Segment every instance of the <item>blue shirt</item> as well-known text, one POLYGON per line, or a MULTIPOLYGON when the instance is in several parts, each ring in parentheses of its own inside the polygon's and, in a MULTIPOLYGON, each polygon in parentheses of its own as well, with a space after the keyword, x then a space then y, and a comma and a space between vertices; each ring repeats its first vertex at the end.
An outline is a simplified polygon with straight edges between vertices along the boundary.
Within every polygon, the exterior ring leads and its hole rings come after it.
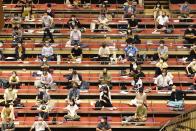
POLYGON ((138 49, 136 47, 132 46, 129 46, 125 47, 124 51, 125 51, 127 56, 135 56, 138 51, 138 49))

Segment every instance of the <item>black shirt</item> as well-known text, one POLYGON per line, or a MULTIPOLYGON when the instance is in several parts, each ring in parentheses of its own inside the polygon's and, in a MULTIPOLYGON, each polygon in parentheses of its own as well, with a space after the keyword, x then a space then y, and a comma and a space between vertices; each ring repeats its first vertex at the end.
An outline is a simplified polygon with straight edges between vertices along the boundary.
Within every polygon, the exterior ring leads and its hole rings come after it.
POLYGON ((138 25, 138 20, 134 19, 135 20, 129 19, 128 18, 128 23, 129 27, 134 27, 138 25))
POLYGON ((74 57, 81 56, 82 52, 82 50, 83 49, 79 48, 78 49, 72 48, 71 52, 74 57))
POLYGON ((171 101, 175 101, 175 99, 178 101, 183 99, 184 97, 184 92, 180 90, 176 90, 175 92, 172 92, 169 100, 171 101))
MULTIPOLYGON (((184 35, 194 35, 195 37, 196 33, 196 32, 193 28, 191 31, 188 29, 186 29, 184 33, 184 35)), ((192 40, 194 42, 196 39, 192 39, 188 38, 185 37, 186 40, 192 40)))

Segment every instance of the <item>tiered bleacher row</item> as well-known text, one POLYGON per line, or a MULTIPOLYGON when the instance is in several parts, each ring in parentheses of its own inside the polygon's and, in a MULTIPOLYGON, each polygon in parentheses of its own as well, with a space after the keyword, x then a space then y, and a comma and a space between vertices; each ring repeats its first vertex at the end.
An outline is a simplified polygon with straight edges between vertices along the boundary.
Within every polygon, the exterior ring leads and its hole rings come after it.
MULTIPOLYGON (((91 23, 97 19, 101 11, 101 7, 96 4, 91 4, 85 8, 81 6, 70 5, 59 0, 62 4, 56 4, 54 0, 51 7, 54 13, 54 25, 51 31, 55 41, 50 43, 54 50, 54 56, 61 57, 47 62, 51 74, 56 85, 55 90, 48 90, 53 104, 53 108, 49 114, 49 118, 45 120, 51 129, 51 130, 70 129, 72 130, 95 129, 100 121, 100 116, 106 116, 113 130, 123 130, 127 129, 140 130, 158 130, 172 118, 195 107, 196 91, 192 90, 191 93, 187 93, 185 97, 185 102, 183 110, 176 111, 167 106, 167 101, 171 93, 169 90, 164 92, 155 90, 154 79, 156 64, 152 62, 152 58, 157 51, 160 40, 164 40, 169 52, 169 57, 167 61, 168 67, 168 71, 172 73, 174 85, 179 89, 188 92, 194 80, 193 77, 187 76, 186 68, 189 62, 183 62, 182 58, 190 56, 190 48, 184 48, 184 31, 191 25, 196 25, 196 4, 189 4, 192 22, 180 22, 178 17, 180 10, 179 4, 169 4, 168 10, 170 14, 169 25, 173 28, 173 32, 167 33, 161 30, 154 31, 155 25, 153 13, 147 15, 143 4, 137 4, 135 17, 139 19, 138 26, 138 30, 132 34, 138 36, 142 42, 134 45, 138 50, 138 54, 144 58, 144 60, 141 65, 141 69, 146 76, 141 77, 144 86, 144 90, 147 90, 147 120, 140 125, 133 125, 123 126, 121 121, 124 116, 134 115, 136 111, 136 107, 127 104, 135 97, 136 93, 132 90, 131 81, 135 78, 127 74, 122 75, 122 71, 129 70, 131 61, 120 60, 120 57, 125 55, 124 49, 127 45, 126 42, 127 36, 126 32, 127 18, 123 18, 124 14, 123 5, 124 1, 119 4, 112 1, 107 8, 107 11, 113 16, 112 20, 108 22, 110 29, 109 31, 92 31, 91 27, 91 23), (65 121, 64 117, 67 113, 65 100, 70 90, 66 88, 69 83, 67 79, 67 75, 72 73, 72 69, 76 70, 81 75, 83 80, 89 83, 89 89, 85 91, 81 90, 80 95, 80 106, 77 113, 80 117, 80 121, 65 121), (71 49, 74 47, 68 44, 70 37, 70 31, 67 22, 74 13, 83 28, 82 33, 81 43, 83 57, 81 62, 70 60, 71 49), (100 92, 99 87, 100 82, 99 77, 105 67, 111 76, 112 89, 110 90, 112 99, 112 103, 116 110, 109 110, 105 108, 101 110, 95 110, 92 105, 99 99, 100 92), (116 62, 109 61, 104 64, 100 61, 95 60, 98 55, 99 49, 105 43, 110 43, 106 45, 110 48, 111 55, 116 55, 116 62), (121 90, 124 84, 128 89, 127 93, 121 90), (55 117, 57 123, 53 123, 55 117)), ((40 78, 37 74, 42 68, 42 62, 40 58, 44 44, 50 42, 42 40, 44 32, 42 26, 42 17, 48 8, 46 3, 38 3, 32 5, 32 13, 35 19, 27 21, 23 19, 20 23, 23 37, 22 43, 25 49, 25 59, 16 60, 16 50, 13 41, 13 25, 12 18, 16 14, 22 14, 22 7, 18 7, 16 2, 3 0, 3 8, 5 21, 5 25, 0 34, 0 47, 5 59, 0 62, 0 79, 8 80, 12 74, 12 71, 16 71, 20 81, 19 87, 17 84, 17 94, 24 106, 14 109, 15 115, 15 121, 16 130, 28 130, 38 118, 39 111, 33 108, 36 104, 36 96, 39 91, 35 86, 34 82, 40 78)), ((0 89, 1 102, 3 99, 5 90, 2 86, 0 89)), ((0 109, 1 111, 3 106, 0 109)))

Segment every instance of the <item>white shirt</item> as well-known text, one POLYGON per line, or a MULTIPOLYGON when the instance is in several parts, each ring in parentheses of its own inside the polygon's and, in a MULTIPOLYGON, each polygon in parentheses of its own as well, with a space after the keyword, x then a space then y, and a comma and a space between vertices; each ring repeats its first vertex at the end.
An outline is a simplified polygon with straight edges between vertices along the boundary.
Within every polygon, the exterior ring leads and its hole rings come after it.
POLYGON ((45 128, 48 128, 48 124, 44 121, 38 121, 34 122, 34 123, 32 127, 33 128, 35 128, 35 131, 45 131, 45 128))
POLYGON ((49 16, 43 16, 42 19, 42 23, 43 23, 45 27, 51 27, 53 23, 53 18, 52 17, 48 15, 49 16))
POLYGON ((53 54, 53 49, 50 45, 49 47, 45 46, 42 48, 42 55, 48 57, 48 56, 52 56, 53 54))
POLYGON ((4 93, 4 99, 7 100, 15 100, 17 97, 17 90, 13 89, 12 91, 9 91, 9 89, 6 89, 4 93))
POLYGON ((53 79, 51 74, 49 73, 48 72, 46 76, 45 77, 42 73, 41 78, 41 82, 45 84, 52 84, 53 83, 53 79))
POLYGON ((172 78, 168 75, 165 76, 165 78, 162 74, 160 75, 155 79, 154 84, 158 85, 156 86, 164 87, 168 86, 172 84, 173 84, 172 78))
POLYGON ((66 108, 68 111, 68 115, 72 116, 73 117, 78 114, 77 113, 76 111, 78 110, 78 106, 76 104, 73 106, 68 105, 66 108))
POLYGON ((100 47, 99 50, 98 54, 100 55, 98 56, 105 57, 109 57, 110 53, 109 47, 104 47, 106 48, 100 47))
POLYGON ((72 30, 70 33, 70 39, 73 40, 80 40, 81 38, 81 33, 78 29, 77 31, 72 30))
POLYGON ((169 22, 169 20, 168 16, 163 17, 162 14, 161 16, 158 16, 157 21, 158 19, 158 23, 161 25, 164 25, 169 22))

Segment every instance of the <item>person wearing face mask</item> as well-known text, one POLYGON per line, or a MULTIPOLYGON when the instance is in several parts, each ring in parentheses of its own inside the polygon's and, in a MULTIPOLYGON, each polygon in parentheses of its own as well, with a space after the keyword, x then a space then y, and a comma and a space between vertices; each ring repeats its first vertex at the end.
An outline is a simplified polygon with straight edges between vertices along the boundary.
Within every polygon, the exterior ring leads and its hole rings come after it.
POLYGON ((180 10, 180 15, 181 13, 180 19, 186 18, 190 16, 189 13, 190 13, 190 9, 187 1, 185 1, 185 3, 181 5, 180 10))
POLYGON ((25 48, 23 44, 22 43, 18 43, 18 44, 15 48, 15 55, 17 60, 24 60, 25 56, 25 48))
POLYGON ((156 85, 156 89, 157 91, 160 90, 164 89, 171 90, 173 85, 173 81, 171 77, 168 75, 167 76, 167 72, 164 72, 161 74, 156 78, 155 79, 154 84, 156 85))
POLYGON ((50 17, 54 18, 54 13, 51 7, 53 6, 49 3, 47 5, 47 10, 46 11, 50 17))
POLYGON ((112 129, 110 125, 107 121, 107 116, 103 116, 102 115, 101 120, 98 124, 96 128, 96 131, 112 131, 112 129))
POLYGON ((78 27, 75 26, 74 28, 70 33, 70 37, 71 45, 77 45, 75 44, 80 45, 81 39, 81 32, 78 28, 78 27))
POLYGON ((125 2, 123 7, 124 9, 124 18, 130 18, 130 16, 135 14, 136 12, 136 5, 133 4, 131 0, 127 0, 126 4, 125 2))
POLYGON ((147 106, 147 95, 144 91, 144 88, 139 88, 139 89, 136 93, 136 94, 135 98, 131 100, 129 104, 130 106, 134 106, 138 107, 139 106, 143 103, 145 103, 143 104, 147 106))
POLYGON ((196 59, 193 59, 192 62, 189 63, 186 67, 186 69, 188 76, 194 76, 194 75, 196 72, 196 59))
POLYGON ((44 33, 42 41, 45 42, 45 38, 48 36, 49 36, 51 40, 50 39, 50 43, 54 43, 54 41, 52 33, 50 32, 50 28, 52 28, 53 24, 53 18, 50 16, 49 16, 47 12, 45 12, 41 20, 42 20, 42 24, 44 29, 44 33))
POLYGON ((21 99, 17 98, 17 91, 15 88, 14 90, 12 86, 8 87, 10 88, 5 89, 4 94, 4 101, 0 103, 1 106, 3 106, 7 104, 12 104, 14 106, 18 106, 16 105, 20 104, 20 100, 21 99))
POLYGON ((75 45, 74 46, 71 50, 71 59, 75 62, 77 62, 77 60, 80 60, 81 62, 82 58, 82 48, 80 48, 77 44, 75 45))
POLYGON ((101 73, 99 77, 99 81, 100 85, 98 85, 102 87, 103 86, 108 86, 111 90, 112 88, 111 81, 112 79, 110 74, 108 74, 108 72, 106 68, 104 68, 102 73, 101 73))
POLYGON ((166 61, 165 62, 162 58, 159 60, 160 61, 156 63, 155 73, 155 77, 156 77, 161 74, 163 69, 168 67, 168 65, 166 61))
POLYGON ((160 40, 159 43, 159 47, 157 49, 157 54, 156 52, 153 56, 153 61, 158 61, 156 60, 163 59, 165 61, 167 61, 168 57, 168 48, 165 44, 165 41, 164 40, 160 40))
POLYGON ((110 30, 109 25, 109 21, 105 13, 101 13, 98 18, 98 24, 97 22, 98 26, 98 30, 103 30, 106 31, 104 30, 109 31, 110 30))
POLYGON ((128 19, 128 28, 130 28, 136 30, 138 27, 138 21, 139 20, 135 19, 135 15, 131 15, 131 19, 128 19))
POLYGON ((73 70, 71 75, 67 76, 69 77, 67 78, 69 83, 68 84, 68 88, 71 88, 72 86, 72 84, 73 82, 78 83, 76 84, 80 87, 82 83, 82 78, 81 74, 77 73, 77 71, 75 70, 73 70))
POLYGON ((80 116, 78 115, 77 114, 77 110, 79 109, 76 103, 75 104, 75 100, 71 99, 73 100, 69 101, 69 105, 65 108, 68 112, 68 114, 64 116, 64 119, 67 120, 72 121, 76 121, 80 120, 80 116))
POLYGON ((126 40, 127 45, 124 49, 125 53, 125 57, 128 61, 137 60, 138 49, 134 46, 133 45, 132 41, 129 39, 126 40))
POLYGON ((1 118, 3 122, 6 121, 7 118, 10 118, 11 120, 15 120, 14 109, 14 107, 8 104, 5 104, 5 105, 2 110, 1 113, 1 118))
POLYGON ((49 118, 49 113, 50 109, 47 103, 48 102, 42 101, 41 100, 40 104, 37 109, 39 112, 39 117, 43 118, 45 120, 49 118))
POLYGON ((50 127, 48 125, 43 119, 44 118, 39 117, 37 122, 36 120, 32 126, 29 131, 33 131, 31 130, 35 129, 35 131, 45 131, 45 130, 47 127, 48 131, 51 131, 50 127))
POLYGON ((20 79, 19 78, 15 70, 14 72, 13 70, 12 74, 9 79, 9 84, 14 87, 17 88, 19 88, 20 79))
POLYGON ((110 59, 110 50, 108 46, 107 47, 106 43, 102 43, 102 45, 99 49, 98 55, 99 57, 99 61, 101 61, 101 64, 107 64, 110 59))
POLYGON ((179 109, 179 108, 183 108, 184 104, 184 99, 185 93, 182 91, 175 88, 177 88, 174 84, 172 87, 172 92, 170 96, 168 101, 167 102, 167 106, 179 109))
POLYGON ((132 82, 131 80, 132 89, 131 87, 129 91, 135 90, 133 91, 139 92, 137 91, 141 88, 145 88, 143 86, 143 82, 142 81, 138 76, 134 76, 132 82))
POLYGON ((166 12, 164 12, 162 13, 161 11, 155 22, 155 32, 157 28, 160 29, 166 28, 167 27, 169 22, 169 18, 166 14, 166 12))
POLYGON ((42 56, 42 57, 46 57, 48 61, 52 60, 53 58, 54 53, 53 48, 49 43, 47 43, 43 46, 42 50, 42 54, 41 52, 42 56))
POLYGON ((80 22, 79 21, 76 17, 75 15, 72 15, 70 19, 68 20, 67 24, 70 30, 71 30, 75 29, 73 28, 76 27, 80 28, 81 26, 80 22))
POLYGON ((185 38, 184 42, 183 42, 185 47, 189 48, 193 45, 196 40, 196 32, 193 26, 194 25, 190 25, 188 28, 188 29, 185 30, 184 35, 184 40, 185 38))

